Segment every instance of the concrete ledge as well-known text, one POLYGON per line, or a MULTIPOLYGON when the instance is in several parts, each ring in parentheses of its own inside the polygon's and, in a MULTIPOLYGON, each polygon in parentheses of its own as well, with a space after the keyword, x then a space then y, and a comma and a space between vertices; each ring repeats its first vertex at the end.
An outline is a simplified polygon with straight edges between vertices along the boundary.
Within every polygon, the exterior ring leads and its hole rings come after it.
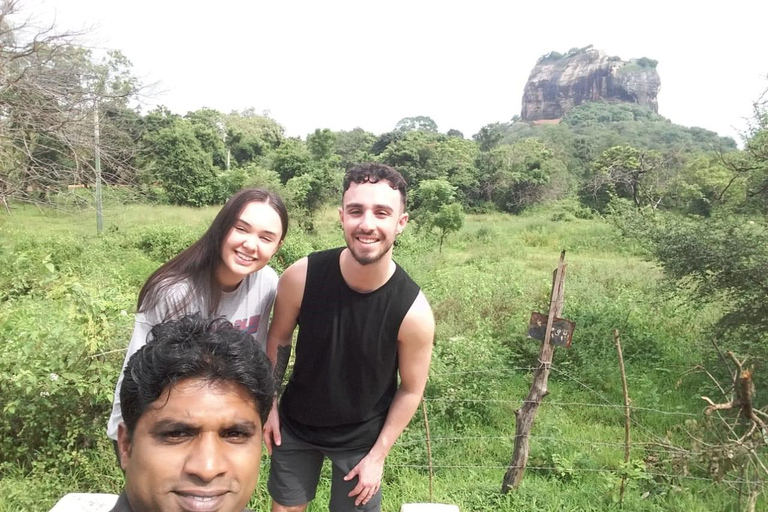
POLYGON ((114 506, 119 496, 111 494, 83 493, 70 493, 61 498, 49 512, 109 512, 114 506))
POLYGON ((413 503, 409 504, 402 504, 400 512, 459 512, 459 507, 455 505, 431 503, 413 503))

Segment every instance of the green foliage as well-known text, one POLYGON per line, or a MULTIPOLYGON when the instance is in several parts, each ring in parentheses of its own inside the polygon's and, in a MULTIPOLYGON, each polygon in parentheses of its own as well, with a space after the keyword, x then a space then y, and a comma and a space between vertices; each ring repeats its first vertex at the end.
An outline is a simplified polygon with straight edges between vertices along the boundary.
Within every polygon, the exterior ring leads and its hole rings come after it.
POLYGON ((461 202, 470 203, 476 194, 478 176, 475 162, 477 154, 476 145, 471 141, 443 135, 414 131, 393 140, 378 158, 382 162, 395 166, 403 175, 412 187, 425 180, 446 180, 457 189, 461 202))
POLYGON ((405 132, 420 131, 431 133, 437 133, 437 126, 434 120, 427 116, 418 116, 414 117, 407 117, 400 120, 395 127, 395 131, 405 132))
MULTIPOLYGON (((652 472, 677 473, 679 467, 641 465, 643 442, 681 433, 679 417, 634 411, 632 464, 624 467, 622 448, 607 446, 624 438, 620 409, 558 406, 554 402, 603 402, 593 389, 615 404, 621 401, 618 371, 613 361, 611 328, 621 329, 634 406, 699 413, 701 389, 673 386, 681 371, 700 359, 708 339, 703 333, 717 307, 687 307, 658 293, 659 270, 599 218, 575 218, 581 207, 573 200, 527 210, 523 216, 469 215, 458 236, 448 237, 439 255, 435 237, 408 228, 396 241, 395 258, 420 285, 436 312, 437 336, 426 395, 432 438, 435 501, 451 501, 465 510, 619 510, 612 497, 620 474, 630 477, 624 509, 650 512, 724 510, 736 501, 721 484, 684 479, 645 479, 652 472), (529 372, 518 368, 535 365, 538 343, 525 337, 529 311, 543 308, 548 301, 552 269, 563 246, 570 252, 565 316, 578 324, 573 348, 556 352, 548 399, 540 409, 531 443, 531 457, 549 469, 529 470, 518 493, 499 495, 500 468, 508 463, 514 429, 512 412, 529 387, 529 372), (559 211, 575 217, 567 223, 548 220, 559 211)), ((9 432, 0 421, 0 454, 20 457, 0 465, 0 511, 47 510, 64 492, 117 492, 123 480, 103 431, 114 383, 133 320, 130 314, 139 287, 161 260, 206 228, 216 210, 134 205, 110 220, 116 227, 102 237, 85 237, 82 217, 42 216, 35 207, 13 213, 13 227, 0 216, 0 290, 17 288, 0 300, 0 408, 14 403, 9 432), (162 220, 163 224, 145 225, 147 217, 162 220)), ((418 414, 392 449, 385 467, 385 511, 396 512, 401 503, 429 500, 423 422, 418 414)), ((280 271, 312 250, 329 247, 341 241, 335 212, 329 208, 316 214, 316 234, 305 234, 294 226, 272 265, 280 271)), ((268 507, 265 477, 251 503, 268 507)), ((320 500, 328 498, 328 480, 324 475, 317 493, 320 500)), ((266 455, 261 471, 269 471, 266 455)))
POLYGON ((340 159, 334 152, 336 135, 328 129, 318 130, 309 136, 306 145, 297 139, 289 139, 272 154, 271 162, 272 168, 280 177, 284 185, 285 200, 291 213, 301 227, 309 231, 314 231, 314 214, 330 199, 339 197, 342 176, 339 164, 340 159))
POLYGON ((196 135, 194 128, 187 122, 179 121, 168 127, 148 136, 148 141, 154 148, 154 158, 152 164, 152 173, 161 183, 170 202, 177 205, 201 206, 213 203, 216 198, 217 177, 213 165, 212 155, 204 150, 196 135))
POLYGON ((456 203, 442 205, 432 220, 434 226, 440 230, 440 252, 442 252, 442 246, 446 235, 452 232, 458 232, 464 224, 464 214, 463 209, 460 204, 456 203))
POLYGON ((334 150, 336 142, 336 134, 327 128, 325 129, 316 129, 315 132, 307 137, 307 147, 312 156, 315 160, 326 161, 331 160, 334 156, 334 150))
POLYGON ((659 61, 652 59, 646 57, 642 57, 634 60, 634 62, 639 66, 644 69, 656 69, 659 61))
POLYGON ((313 158, 306 146, 302 141, 295 139, 288 139, 276 150, 271 155, 271 161, 270 168, 277 173, 284 184, 288 182, 291 178, 311 173, 313 166, 313 158))
POLYGON ((723 314, 718 323, 717 335, 728 338, 729 344, 745 355, 749 355, 765 364, 768 360, 768 303, 765 296, 768 289, 768 227, 763 219, 752 219, 727 216, 716 216, 703 221, 688 221, 672 218, 657 225, 652 233, 655 246, 655 252, 669 277, 692 291, 690 298, 705 303, 715 301, 721 304, 723 314))
POLYGON ((650 206, 655 210, 669 193, 672 179, 669 164, 658 151, 641 151, 629 146, 615 146, 604 151, 593 165, 593 172, 584 185, 582 191, 582 196, 589 205, 599 211, 604 211, 611 198, 616 197, 631 199, 636 207, 650 206))
POLYGON ((560 61, 565 60, 584 53, 592 49, 593 45, 588 45, 581 48, 576 47, 572 48, 564 54, 553 51, 550 52, 541 57, 537 61, 537 65, 549 63, 556 63, 560 61))
POLYGON ((114 249, 113 240, 102 240, 85 250, 82 238, 49 235, 44 242, 22 232, 15 234, 14 252, 0 255, 0 281, 5 292, 0 299, 0 398, 0 409, 3 419, 0 423, 0 467, 10 462, 29 468, 35 462, 48 469, 78 464, 93 446, 95 428, 102 430, 104 414, 111 402, 111 389, 122 358, 101 353, 112 347, 113 338, 126 323, 125 302, 118 286, 110 289, 95 287, 80 276, 94 259, 114 249), (54 258, 41 252, 42 245, 51 250, 59 249, 54 258))
POLYGON ((559 61, 564 58, 564 55, 556 51, 552 51, 540 57, 537 61, 537 65, 542 64, 559 61))
POLYGON ((343 169, 347 169, 357 164, 373 160, 373 145, 377 140, 377 136, 360 128, 356 128, 350 131, 343 131, 335 132, 335 145, 334 152, 339 158, 339 166, 343 169))
POLYGON ((572 109, 563 117, 562 122, 572 127, 629 121, 646 122, 668 122, 665 118, 653 112, 649 108, 634 104, 626 103, 612 103, 597 101, 595 102, 586 102, 572 109))
POLYGON ((446 235, 452 232, 457 232, 463 226, 464 218, 464 213, 460 204, 455 202, 455 187, 445 180, 423 180, 413 195, 414 207, 412 211, 414 220, 418 223, 419 228, 423 228, 428 231, 436 227, 440 232, 440 253, 446 235))
POLYGON ((257 115, 253 109, 247 109, 241 112, 234 112, 224 117, 224 123, 226 127, 226 142, 231 151, 232 156, 239 166, 243 166, 253 163, 262 158, 281 145, 284 139, 284 128, 275 121, 266 116, 257 115))
POLYGON ((175 225, 151 224, 134 231, 129 236, 126 245, 140 250, 157 262, 165 262, 175 256, 198 240, 202 234, 201 230, 175 225))
POLYGON ((565 173, 565 166, 560 160, 555 158, 550 150, 537 139, 530 138, 511 145, 502 145, 479 155, 477 163, 480 175, 480 188, 484 199, 491 201, 502 211, 517 213, 540 201, 554 175, 565 173))
POLYGON ((680 171, 672 180, 670 184, 670 193, 665 206, 684 212, 705 216, 709 216, 716 205, 736 205, 745 195, 744 182, 731 183, 735 176, 734 171, 722 163, 722 159, 716 155, 701 155, 685 164, 680 171))

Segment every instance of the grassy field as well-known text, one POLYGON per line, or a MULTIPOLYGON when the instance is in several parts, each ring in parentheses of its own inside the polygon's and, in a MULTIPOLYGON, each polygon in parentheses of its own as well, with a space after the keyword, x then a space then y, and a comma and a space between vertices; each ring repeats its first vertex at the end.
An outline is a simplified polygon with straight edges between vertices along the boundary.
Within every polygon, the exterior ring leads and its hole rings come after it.
MULTIPOLYGON (((384 478, 384 511, 396 512, 402 503, 432 501, 458 504, 463 511, 580 511, 617 510, 619 476, 627 475, 628 485, 623 511, 679 511, 740 510, 733 484, 712 482, 707 454, 691 440, 710 427, 701 413, 701 394, 713 393, 712 384, 697 375, 683 376, 683 372, 711 356, 703 331, 714 320, 716 311, 695 309, 659 288, 661 271, 634 246, 620 238, 616 229, 601 219, 581 220, 563 213, 567 203, 516 217, 497 214, 469 216, 463 230, 448 237, 441 253, 436 238, 411 229, 399 239, 395 258, 423 288, 437 316, 436 346, 426 395, 435 485, 431 497, 424 421, 419 411, 389 457, 384 478), (539 344, 525 336, 531 310, 546 311, 552 274, 562 248, 567 251, 568 270, 564 316, 578 323, 571 350, 556 350, 548 395, 540 409, 532 434, 529 467, 520 489, 507 495, 499 494, 502 478, 511 455, 515 410, 528 393, 539 344), (623 466, 624 428, 620 378, 611 330, 621 331, 633 407, 633 448, 630 466, 623 466)), ((0 512, 47 511, 66 491, 117 492, 122 478, 104 433, 115 376, 129 337, 137 290, 156 266, 201 234, 217 210, 127 204, 106 209, 105 234, 96 237, 94 212, 64 213, 25 207, 0 217, 0 409, 7 420, 0 423, 0 512)), ((293 230, 274 265, 278 270, 311 250, 343 244, 334 209, 321 214, 312 236, 293 230)), ((267 458, 262 461, 262 478, 252 503, 254 510, 268 510, 267 458)), ((312 511, 327 510, 329 471, 325 471, 312 511)), ((724 480, 739 479, 738 473, 725 472, 724 480)))

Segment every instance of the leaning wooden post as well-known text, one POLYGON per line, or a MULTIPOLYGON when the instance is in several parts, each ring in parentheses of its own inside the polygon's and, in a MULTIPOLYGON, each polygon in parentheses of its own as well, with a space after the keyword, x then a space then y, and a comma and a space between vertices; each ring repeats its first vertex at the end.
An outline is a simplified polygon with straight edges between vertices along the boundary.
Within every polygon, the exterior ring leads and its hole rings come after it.
POLYGON ((430 502, 434 502, 433 491, 433 480, 434 476, 432 455, 431 448, 431 441, 426 402, 422 399, 421 403, 426 435, 426 443, 429 471, 429 496, 430 502))
POLYGON ((522 480, 526 466, 529 453, 529 435, 534 422, 538 407, 542 399, 548 394, 547 385, 555 344, 570 346, 574 324, 558 317, 562 314, 564 302, 564 289, 566 266, 564 262, 565 254, 563 249, 554 277, 550 306, 543 335, 540 339, 535 333, 540 333, 543 326, 543 315, 533 313, 529 327, 529 336, 543 340, 539 355, 539 364, 534 373, 533 383, 527 398, 519 409, 515 410, 516 424, 516 431, 513 453, 510 464, 504 476, 502 488, 502 493, 506 493, 512 488, 517 488, 522 480), (553 329, 554 325, 558 325, 554 332, 557 343, 553 343, 553 329))
MULTIPOLYGON (((625 406, 625 453, 624 462, 627 466, 630 460, 631 441, 630 430, 630 402, 622 350, 618 330, 614 329, 613 333, 617 350, 621 375, 622 379, 624 402, 625 406)), ((623 476, 622 474, 619 500, 620 506, 623 506, 623 500, 626 484, 626 466, 623 476)))

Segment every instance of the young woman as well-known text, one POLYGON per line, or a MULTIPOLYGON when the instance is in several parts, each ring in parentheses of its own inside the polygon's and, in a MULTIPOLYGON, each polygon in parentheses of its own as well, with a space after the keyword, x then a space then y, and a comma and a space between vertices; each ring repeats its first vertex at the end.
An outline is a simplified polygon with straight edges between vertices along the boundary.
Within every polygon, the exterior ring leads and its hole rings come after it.
MULTIPOLYGON (((144 344, 153 325, 165 320, 196 312, 208 317, 223 316, 237 327, 248 332, 265 349, 269 317, 275 297, 278 278, 274 270, 266 265, 282 244, 288 227, 288 215, 282 200, 274 194, 259 188, 242 190, 233 195, 217 215, 204 235, 192 245, 156 270, 149 278, 140 291, 134 330, 125 358, 123 369, 131 356, 144 344)), ((116 441, 118 425, 122 420, 119 395, 123 377, 122 370, 116 386, 113 408, 107 427, 108 436, 116 441)))

